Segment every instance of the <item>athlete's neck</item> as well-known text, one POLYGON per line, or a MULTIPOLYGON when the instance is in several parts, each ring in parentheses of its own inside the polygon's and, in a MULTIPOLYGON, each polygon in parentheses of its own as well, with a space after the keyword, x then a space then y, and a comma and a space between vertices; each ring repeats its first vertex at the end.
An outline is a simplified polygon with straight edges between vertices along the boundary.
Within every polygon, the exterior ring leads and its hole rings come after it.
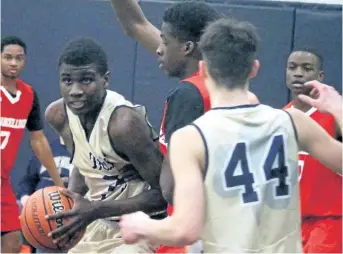
POLYGON ((16 94, 17 90, 17 83, 15 78, 9 78, 2 75, 1 76, 1 85, 9 92, 13 94, 16 94))
POLYGON ((303 112, 306 112, 312 108, 311 106, 303 102, 299 99, 297 95, 293 96, 293 107, 303 112))
POLYGON ((184 73, 183 71, 183 75, 180 76, 180 80, 182 80, 191 76, 198 71, 198 67, 199 63, 197 60, 193 60, 187 64, 184 73))
POLYGON ((248 91, 249 90, 238 89, 234 89, 230 90, 226 89, 217 89, 217 90, 211 93, 211 104, 212 108, 219 107, 230 107, 250 104, 249 100, 248 91))
POLYGON ((79 115, 79 118, 82 126, 85 131, 87 139, 89 139, 89 138, 94 126, 97 119, 104 103, 104 102, 106 95, 105 95, 101 103, 98 104, 94 109, 87 113, 82 115, 79 115))

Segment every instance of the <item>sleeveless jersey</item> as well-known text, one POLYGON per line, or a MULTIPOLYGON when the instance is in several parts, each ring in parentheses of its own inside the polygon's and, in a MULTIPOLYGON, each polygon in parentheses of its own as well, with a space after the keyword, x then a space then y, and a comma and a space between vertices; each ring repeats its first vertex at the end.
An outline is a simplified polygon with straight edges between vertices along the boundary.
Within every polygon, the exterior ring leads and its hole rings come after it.
MULTIPOLYGON (((204 82, 204 78, 201 76, 199 71, 195 72, 192 76, 181 81, 182 82, 188 82, 194 85, 198 90, 203 100, 204 108, 204 112, 207 112, 211 107, 209 94, 204 82)), ((167 148, 168 144, 165 141, 165 132, 164 127, 166 114, 168 105, 168 101, 165 101, 164 105, 164 109, 162 119, 159 138, 160 148, 164 156, 166 156, 167 152, 167 148)))
POLYGON ((195 121, 194 125, 202 136, 206 149, 206 175, 205 180, 206 202, 205 224, 201 238, 205 253, 226 253, 233 252, 237 253, 248 252, 290 253, 301 252, 299 188, 298 179, 297 157, 298 149, 296 135, 291 117, 285 111, 274 109, 265 105, 244 105, 235 107, 219 108, 214 108, 195 121))
MULTIPOLYGON (((342 176, 326 167, 306 152, 300 151, 299 154, 300 187, 301 199, 301 211, 303 217, 320 216, 342 216, 342 176)), ((314 107, 305 113, 315 121, 331 136, 335 139, 335 120, 333 116, 329 114, 322 113, 314 107)), ((284 107, 288 108, 293 106, 293 101, 284 107)))
POLYGON ((34 93, 32 88, 24 82, 20 80, 17 80, 17 93, 14 98, 3 86, 0 86, 1 114, 1 123, 0 121, 1 135, 0 145, 1 151, 1 178, 4 179, 9 180, 10 172, 15 162, 17 154, 26 126, 27 119, 31 111, 34 98, 34 93))
MULTIPOLYGON (((126 106, 131 107, 140 112, 146 117, 146 112, 145 107, 139 105, 134 106, 121 95, 115 92, 108 90, 102 108, 99 114, 88 141, 85 132, 77 115, 73 114, 71 110, 66 105, 66 109, 70 128, 73 136, 74 146, 74 151, 72 159, 72 164, 77 167, 85 178, 85 181, 90 191, 85 196, 94 201, 105 200, 122 200, 130 198, 140 194, 144 191, 148 190, 150 187, 146 182, 139 178, 133 179, 127 182, 120 176, 125 170, 127 174, 129 170, 135 171, 130 162, 121 157, 113 150, 108 133, 108 124, 113 111, 120 106, 126 106)), ((120 219, 118 218, 110 218, 113 219, 120 219)))

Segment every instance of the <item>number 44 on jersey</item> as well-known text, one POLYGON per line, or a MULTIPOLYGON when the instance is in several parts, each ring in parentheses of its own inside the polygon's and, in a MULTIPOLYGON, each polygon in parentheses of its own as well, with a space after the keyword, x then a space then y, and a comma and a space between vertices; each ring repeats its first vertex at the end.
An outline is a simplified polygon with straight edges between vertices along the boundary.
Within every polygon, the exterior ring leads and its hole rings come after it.
POLYGON ((249 151, 249 145, 245 142, 240 142, 235 144, 228 163, 225 169, 221 174, 221 187, 216 186, 217 193, 223 196, 228 196, 232 197, 240 195, 242 204, 249 205, 264 202, 269 206, 273 208, 284 207, 288 202, 291 196, 291 181, 291 171, 287 162, 286 154, 283 135, 277 135, 272 137, 270 145, 263 147, 265 156, 260 157, 258 161, 250 156, 254 151, 249 151), (261 177, 257 177, 257 173, 261 177))

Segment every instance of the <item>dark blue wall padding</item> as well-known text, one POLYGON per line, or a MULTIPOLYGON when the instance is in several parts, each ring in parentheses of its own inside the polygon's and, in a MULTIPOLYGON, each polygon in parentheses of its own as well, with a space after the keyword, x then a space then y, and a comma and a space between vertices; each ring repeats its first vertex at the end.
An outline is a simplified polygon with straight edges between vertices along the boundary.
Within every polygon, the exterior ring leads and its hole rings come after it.
MULTIPOLYGON (((113 12, 108 2, 76 0, 61 0, 57 1, 53 0, 4 0, 2 3, 2 36, 7 35, 16 35, 22 38, 27 43, 28 49, 28 60, 22 78, 33 86, 39 95, 41 106, 42 116, 48 104, 60 97, 57 62, 58 57, 65 44, 70 40, 77 37, 84 36, 91 37, 98 41, 104 48, 108 55, 109 63, 111 74, 111 83, 110 88, 119 92, 125 96, 132 101, 133 74, 134 68, 135 43, 122 33, 122 29, 116 20, 113 12)), ((23 141, 13 173, 14 175, 19 176, 26 166, 31 155, 30 146, 26 135, 23 141)), ((49 139, 56 137, 50 128, 46 128, 49 139)), ((12 179, 15 187, 19 177, 13 177, 12 179)))
POLYGON ((296 18, 294 40, 294 48, 314 48, 321 54, 324 60, 325 82, 332 84, 342 93, 342 11, 317 11, 297 9, 296 14, 296 18))
POLYGON ((275 7, 248 6, 236 5, 226 5, 228 6, 219 5, 218 9, 223 11, 236 19, 249 21, 256 26, 260 39, 260 43, 258 53, 257 55, 261 65, 258 76, 251 81, 251 90, 256 93, 262 103, 268 104, 277 107, 282 107, 288 102, 288 91, 285 85, 285 63, 292 44, 292 39, 294 12, 294 8, 287 7, 283 8, 275 7))

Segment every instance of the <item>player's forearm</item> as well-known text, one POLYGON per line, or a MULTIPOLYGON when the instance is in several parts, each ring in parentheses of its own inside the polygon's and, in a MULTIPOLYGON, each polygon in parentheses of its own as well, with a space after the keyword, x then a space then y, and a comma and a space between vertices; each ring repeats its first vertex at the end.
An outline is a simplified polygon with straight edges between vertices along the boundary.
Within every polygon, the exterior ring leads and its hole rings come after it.
POLYGON ((63 181, 62 180, 59 174, 59 172, 54 161, 50 146, 44 134, 40 133, 41 134, 31 135, 31 145, 34 152, 36 156, 44 167, 46 167, 50 175, 56 186, 64 187, 63 181))
POLYGON ((156 212, 162 211, 166 208, 167 204, 165 200, 164 200, 160 191, 155 189, 150 189, 152 190, 146 191, 141 194, 131 198, 123 200, 103 201, 99 201, 94 203, 95 210, 94 211, 94 217, 98 219, 102 218, 106 218, 119 216, 139 211, 142 211, 149 214, 156 212))
POLYGON ((126 35, 127 35, 139 42, 142 46, 150 52, 155 55, 158 47, 161 41, 159 28, 158 29, 147 20, 141 8, 136 0, 111 0, 113 8, 122 27, 126 35))
POLYGON ((185 231, 183 227, 179 226, 184 224, 176 219, 175 216, 172 216, 162 220, 150 220, 148 225, 143 228, 141 228, 141 232, 138 232, 138 234, 149 240, 163 245, 170 246, 180 246, 191 245, 198 239, 194 239, 189 233, 185 231))
POLYGON ((139 5, 137 0, 111 0, 112 6, 116 15, 118 20, 122 26, 126 34, 132 37, 134 37, 135 30, 135 26, 143 23, 147 21, 139 5))

